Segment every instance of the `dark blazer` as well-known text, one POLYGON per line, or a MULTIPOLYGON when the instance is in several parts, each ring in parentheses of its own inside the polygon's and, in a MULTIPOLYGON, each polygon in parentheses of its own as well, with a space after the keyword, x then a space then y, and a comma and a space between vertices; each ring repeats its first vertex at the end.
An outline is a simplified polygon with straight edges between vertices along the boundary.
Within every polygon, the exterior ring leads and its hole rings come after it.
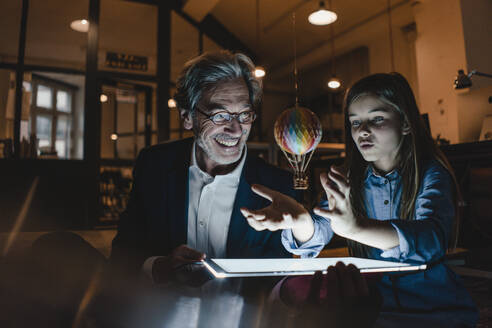
MULTIPOLYGON (((127 208, 120 218, 117 234, 112 243, 111 262, 125 265, 128 269, 139 270, 147 257, 167 255, 178 246, 187 243, 188 176, 193 138, 157 145, 141 150, 134 169, 134 181, 127 208)), ((227 241, 226 252, 228 258, 275 258, 292 256, 281 245, 281 231, 256 231, 249 226, 239 209, 243 207, 258 209, 267 206, 269 201, 251 192, 251 184, 258 183, 298 199, 300 195, 292 189, 292 174, 268 164, 262 159, 248 155, 242 171, 231 218, 227 241)))

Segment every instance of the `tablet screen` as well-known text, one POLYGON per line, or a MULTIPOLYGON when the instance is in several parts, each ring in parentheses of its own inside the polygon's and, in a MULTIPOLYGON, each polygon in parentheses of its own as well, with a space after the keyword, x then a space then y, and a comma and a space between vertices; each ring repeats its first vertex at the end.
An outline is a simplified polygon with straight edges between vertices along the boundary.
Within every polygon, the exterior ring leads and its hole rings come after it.
POLYGON ((316 271, 326 271, 327 267, 335 264, 340 261, 346 264, 353 264, 360 269, 361 272, 379 272, 402 271, 420 270, 425 269, 425 265, 413 265, 405 263, 394 262, 351 257, 339 257, 337 258, 321 258, 299 259, 292 258, 286 259, 210 259, 205 262, 208 269, 217 277, 249 276, 282 275, 293 275, 312 274, 316 271))

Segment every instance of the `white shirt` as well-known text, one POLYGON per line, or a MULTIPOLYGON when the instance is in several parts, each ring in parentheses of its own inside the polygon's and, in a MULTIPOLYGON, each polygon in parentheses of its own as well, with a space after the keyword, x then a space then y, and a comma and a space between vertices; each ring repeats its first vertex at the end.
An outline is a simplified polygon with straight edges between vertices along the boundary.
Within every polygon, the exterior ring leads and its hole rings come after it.
POLYGON ((226 258, 226 247, 228 231, 236 195, 247 151, 245 146, 241 160, 233 171, 224 175, 217 175, 213 177, 201 170, 196 162, 195 151, 196 144, 194 143, 192 150, 191 160, 189 169, 188 200, 188 210, 187 245, 192 248, 204 253, 210 258, 226 258))
MULTIPOLYGON (((247 153, 247 147, 245 145, 241 160, 233 171, 227 174, 213 177, 200 169, 196 161, 195 150, 196 144, 194 141, 192 149, 188 180, 188 211, 187 244, 190 247, 206 254, 208 258, 222 258, 226 257, 226 248, 228 232, 235 199, 242 171, 247 153)), ((143 268, 144 273, 152 279, 152 267, 154 262, 159 256, 149 257, 144 263, 143 268)))

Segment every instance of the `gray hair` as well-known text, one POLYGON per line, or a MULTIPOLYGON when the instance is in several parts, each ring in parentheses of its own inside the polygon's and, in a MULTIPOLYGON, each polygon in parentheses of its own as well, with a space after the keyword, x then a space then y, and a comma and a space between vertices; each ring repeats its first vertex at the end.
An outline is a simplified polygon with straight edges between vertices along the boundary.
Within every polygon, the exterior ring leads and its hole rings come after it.
POLYGON ((178 108, 192 112, 199 101, 203 91, 213 86, 217 83, 226 80, 231 80, 239 78, 243 78, 248 88, 251 105, 256 108, 260 101, 262 90, 261 80, 255 77, 254 72, 255 68, 253 63, 250 58, 241 53, 234 54, 228 51, 215 52, 205 53, 187 62, 176 82, 177 91, 174 96, 178 108))

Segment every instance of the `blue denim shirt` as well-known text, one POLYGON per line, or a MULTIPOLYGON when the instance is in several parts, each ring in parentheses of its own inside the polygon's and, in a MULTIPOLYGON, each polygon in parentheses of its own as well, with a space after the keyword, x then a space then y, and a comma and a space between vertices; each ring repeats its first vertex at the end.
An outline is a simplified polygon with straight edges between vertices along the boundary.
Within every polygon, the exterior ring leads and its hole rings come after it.
MULTIPOLYGON (((384 298, 383 310, 391 311, 395 310, 438 311, 445 309, 453 309, 452 316, 447 312, 446 321, 451 322, 453 317, 460 323, 473 324, 478 319, 474 303, 454 272, 438 261, 442 259, 445 254, 452 229, 455 212, 452 192, 454 188, 451 176, 438 162, 432 160, 425 168, 419 192, 416 200, 414 220, 403 220, 399 218, 402 189, 402 180, 399 172, 395 170, 383 176, 378 175, 370 166, 367 171, 364 186, 365 204, 368 218, 387 221, 394 227, 398 234, 399 246, 386 250, 369 247, 369 258, 411 263, 438 263, 425 271, 399 277, 395 279, 395 275, 385 274, 379 286, 384 298), (461 313, 458 309, 464 309, 461 313)), ((329 220, 312 214, 316 231, 310 241, 298 246, 290 230, 284 230, 282 234, 282 243, 287 250, 302 257, 316 257, 333 236, 329 220)), ((328 202, 324 201, 319 205, 326 207, 328 202)))

